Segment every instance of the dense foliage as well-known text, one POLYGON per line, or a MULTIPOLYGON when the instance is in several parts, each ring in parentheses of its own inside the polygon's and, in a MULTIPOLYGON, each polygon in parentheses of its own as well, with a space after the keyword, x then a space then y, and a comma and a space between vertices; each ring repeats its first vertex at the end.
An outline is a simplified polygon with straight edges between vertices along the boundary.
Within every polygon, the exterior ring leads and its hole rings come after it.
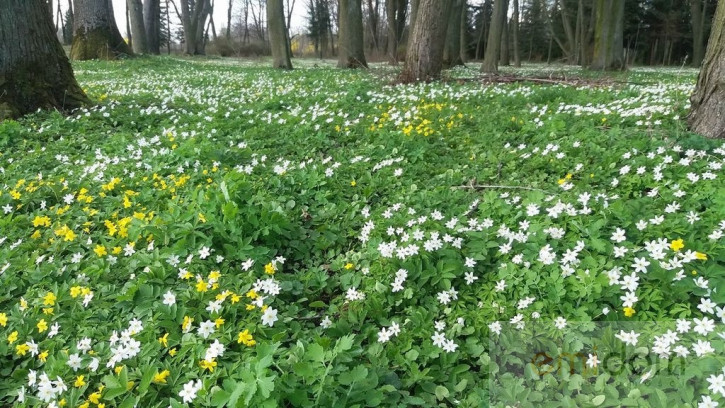
MULTIPOLYGON (((88 62, 75 64, 78 80, 98 105, 68 117, 44 112, 0 127, 0 405, 89 407, 244 406, 478 406, 520 401, 522 405, 617 406, 627 398, 642 406, 677 406, 725 400, 722 338, 715 326, 724 318, 725 194, 722 173, 725 146, 686 133, 683 121, 695 71, 640 69, 602 83, 485 85, 471 80, 477 67, 449 71, 447 82, 402 86, 387 85, 395 70, 377 66, 369 72, 342 72, 317 64, 291 72, 279 72, 222 60, 195 61, 160 58, 112 63, 88 62), (656 373, 619 377, 594 370, 563 376, 534 373, 525 361, 494 356, 490 350, 519 347, 515 332, 544 345, 563 340, 587 355, 587 367, 596 369, 598 352, 589 347, 593 323, 598 325, 643 322, 629 330, 595 332, 613 345, 666 358, 684 357, 691 367, 680 383, 659 381, 656 373)), ((518 72, 541 74, 545 66, 528 66, 518 72)))

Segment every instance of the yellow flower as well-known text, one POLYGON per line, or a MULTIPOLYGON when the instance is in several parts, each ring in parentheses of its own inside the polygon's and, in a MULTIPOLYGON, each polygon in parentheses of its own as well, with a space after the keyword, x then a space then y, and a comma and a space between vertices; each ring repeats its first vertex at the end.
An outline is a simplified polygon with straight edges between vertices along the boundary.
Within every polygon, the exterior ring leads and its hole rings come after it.
POLYGON ((84 380, 84 375, 78 375, 74 383, 74 387, 78 388, 82 387, 87 384, 86 383, 84 380))
POLYGON ((636 313, 634 309, 630 307, 625 307, 623 310, 626 317, 630 317, 632 316, 636 313))
POLYGON ((168 339, 169 333, 165 333, 163 336, 158 338, 158 342, 164 346, 164 347, 168 347, 168 339))
POLYGON ((203 360, 200 361, 200 365, 202 369, 209 370, 207 371, 213 372, 215 367, 217 366, 217 362, 213 359, 211 361, 203 360))
POLYGON ((106 255, 107 255, 107 251, 104 245, 96 245, 93 251, 95 252, 97 256, 102 257, 106 255))
POLYGON ((75 298, 79 296, 81 292, 81 286, 75 286, 70 288, 70 294, 72 298, 75 298))
POLYGON ((273 263, 269 262, 271 263, 266 264, 264 268, 266 273, 271 275, 275 273, 276 269, 273 263))
POLYGON ((197 292, 206 292, 208 288, 207 283, 202 279, 201 279, 197 282, 196 287, 197 292))
POLYGON ((18 338, 18 333, 17 331, 13 331, 13 332, 9 334, 7 338, 8 344, 11 344, 15 342, 18 338))
POLYGON ((105 403, 99 403, 97 406, 97 408, 105 408, 105 403))
POLYGON ((696 259, 701 260, 707 260, 707 255, 703 253, 699 252, 695 252, 695 255, 696 259))
POLYGON ((41 235, 40 230, 35 230, 33 234, 31 236, 32 239, 37 239, 41 237, 41 235))
POLYGON ((66 398, 64 398, 60 400, 58 404, 59 407, 63 407, 67 405, 67 403, 65 399, 66 398))
POLYGON ((201 223, 206 223, 207 221, 204 215, 205 214, 199 213, 198 214, 199 221, 203 222, 201 223))
POLYGON ((676 252, 680 250, 684 247, 684 244, 683 239, 676 239, 678 240, 673 240, 670 244, 670 248, 674 251, 676 252))
POLYGON ((79 408, 90 408, 90 402, 87 401, 82 404, 77 407, 79 408))
POLYGON ((251 311, 249 310, 253 310, 255 309, 255 305, 251 304, 247 304, 246 306, 246 310, 251 311))
POLYGON ((245 330, 239 333, 238 336, 238 343, 240 344, 244 343, 243 344, 247 346, 253 346, 257 343, 256 342, 253 338, 253 336, 249 333, 248 329, 245 329, 245 330))
POLYGON ((251 289, 246 293, 246 297, 250 298, 251 299, 255 299, 259 296, 258 295, 253 289, 251 289))
POLYGON ((43 308, 43 313, 47 315, 53 315, 54 309, 55 308, 43 308))
POLYGON ((89 395, 88 400, 94 404, 98 405, 101 395, 101 393, 100 390, 89 395))
POLYGON ((234 304, 240 301, 241 298, 242 297, 237 294, 233 294, 231 297, 231 303, 234 304))
POLYGON ((154 377, 152 381, 157 384, 166 384, 166 378, 170 375, 170 371, 169 370, 165 370, 161 372, 154 375, 154 377))
POLYGON ((173 348, 169 350, 169 354, 172 358, 173 357, 177 354, 177 349, 175 348, 173 348))
POLYGON ((185 316, 183 321, 182 324, 182 330, 187 331, 190 327, 194 320, 194 319, 188 316, 185 316))
POLYGON ((343 267, 347 270, 353 269, 354 268, 354 264, 350 263, 348 263, 343 267))
POLYGON ((49 353, 48 350, 45 350, 38 355, 38 359, 42 362, 46 362, 49 353))
POLYGON ((119 375, 123 369, 125 367, 120 365, 121 366, 118 366, 114 367, 114 370, 115 374, 119 375))
POLYGON ((37 216, 33 219, 32 223, 34 227, 44 226, 49 228, 51 224, 50 219, 48 216, 37 216))
POLYGON ((52 306, 54 305, 57 298, 56 297, 54 293, 50 292, 48 292, 43 298, 43 304, 47 306, 52 306))
POLYGON ((222 326, 225 322, 225 320, 224 319, 220 317, 215 320, 215 324, 216 328, 218 328, 222 326))
POLYGON ((352 180, 350 184, 351 184, 351 186, 355 187, 357 183, 356 182, 355 180, 352 180))
POLYGON ((16 346, 16 354, 19 356, 23 356, 28 352, 29 348, 30 347, 26 344, 20 344, 16 346))
POLYGON ((6 314, 4 313, 0 313, 0 326, 6 327, 8 319, 6 314))
POLYGON ((43 319, 42 319, 36 324, 39 333, 41 333, 47 330, 48 326, 46 321, 43 319))
POLYGON ((25 311, 23 310, 27 309, 28 305, 27 301, 25 299, 21 297, 20 302, 20 310, 25 311))

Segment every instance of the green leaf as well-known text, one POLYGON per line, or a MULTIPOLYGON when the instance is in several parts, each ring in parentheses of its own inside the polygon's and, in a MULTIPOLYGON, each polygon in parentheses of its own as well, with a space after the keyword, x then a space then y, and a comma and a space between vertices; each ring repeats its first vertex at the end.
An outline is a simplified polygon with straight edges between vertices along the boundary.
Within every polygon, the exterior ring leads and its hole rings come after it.
POLYGON ((436 386, 435 391, 436 398, 439 400, 443 400, 443 399, 448 397, 449 395, 449 391, 446 387, 439 385, 440 386, 436 386))
POLYGON ((605 400, 605 395, 599 395, 595 397, 591 401, 594 406, 600 406, 605 400))

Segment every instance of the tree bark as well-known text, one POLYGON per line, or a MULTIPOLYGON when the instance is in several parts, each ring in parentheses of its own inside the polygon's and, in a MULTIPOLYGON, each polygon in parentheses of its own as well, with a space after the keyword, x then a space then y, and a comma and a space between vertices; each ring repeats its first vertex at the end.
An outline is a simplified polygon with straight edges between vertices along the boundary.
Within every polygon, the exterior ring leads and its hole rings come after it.
POLYGON ((42 0, 3 0, 3 11, 0 15, 0 88, 0 121, 34 112, 39 109, 55 109, 67 111, 80 107, 89 101, 76 81, 69 61, 55 33, 51 15, 48 11, 47 4, 42 0))
MULTIPOLYGON (((410 0, 411 6, 410 22, 408 32, 408 39, 407 43, 409 44, 413 34, 417 17, 419 5, 421 0, 410 0)), ((406 52, 407 54, 407 49, 406 52)))
POLYGON ((141 54, 148 53, 148 47, 145 28, 144 24, 143 5, 141 0, 127 0, 127 5, 129 12, 130 19, 129 20, 131 32, 134 40, 132 46, 134 53, 141 54))
POLYGON ((690 99, 692 108, 688 117, 689 126, 692 131, 710 138, 725 138, 725 2, 720 1, 717 6, 706 51, 694 93, 690 99))
POLYGON ((338 68, 367 68, 367 64, 364 53, 362 11, 362 7, 361 0, 339 0, 339 23, 338 68))
POLYGON ((233 4, 233 0, 229 0, 227 12, 227 21, 226 32, 225 36, 227 40, 231 40, 231 30, 232 16, 233 4))
POLYGON ((161 38, 161 15, 160 0, 145 0, 143 10, 144 22, 148 52, 156 55, 160 54, 161 38))
POLYGON ((185 52, 190 55, 203 55, 205 46, 203 39, 203 35, 207 17, 209 16, 211 7, 210 0, 180 0, 181 14, 181 18, 184 34, 185 48, 185 52))
POLYGON ((450 9, 447 27, 447 31, 444 49, 443 60, 443 68, 449 68, 463 64, 460 51, 461 47, 460 42, 461 18, 461 14, 464 10, 464 0, 451 0, 450 9))
POLYGON ((273 59, 273 68, 292 69, 290 50, 288 44, 285 23, 285 17, 283 7, 283 0, 266 0, 266 4, 267 22, 270 41, 270 45, 273 59))
POLYGON ((597 0, 596 7, 595 40, 594 53, 590 69, 595 70, 620 70, 626 67, 624 59, 623 38, 624 0, 597 0))
POLYGON ((398 65, 398 52, 405 25, 407 6, 407 0, 386 0, 385 5, 386 9, 387 27, 388 28, 387 35, 388 36, 387 47, 388 60, 390 65, 398 65))
POLYGON ((74 33, 70 56, 74 60, 103 59, 107 60, 114 59, 121 55, 133 55, 132 51, 123 39, 116 25, 112 5, 112 0, 75 0, 74 7, 74 33))
POLYGON ((508 36, 509 29, 509 25, 507 19, 505 19, 502 31, 501 40, 501 45, 500 54, 499 65, 506 66, 510 65, 509 46, 509 34, 508 36))
POLYGON ((442 69, 443 52, 446 38, 448 17, 450 10, 450 0, 420 0, 418 5, 415 20, 414 29, 408 43, 405 66, 399 78, 401 82, 429 81, 438 77, 442 69))
POLYGON ((485 73, 496 74, 498 73, 498 66, 502 33, 506 18, 506 12, 508 8, 508 0, 495 0, 491 24, 489 31, 483 62, 481 66, 481 72, 485 73))

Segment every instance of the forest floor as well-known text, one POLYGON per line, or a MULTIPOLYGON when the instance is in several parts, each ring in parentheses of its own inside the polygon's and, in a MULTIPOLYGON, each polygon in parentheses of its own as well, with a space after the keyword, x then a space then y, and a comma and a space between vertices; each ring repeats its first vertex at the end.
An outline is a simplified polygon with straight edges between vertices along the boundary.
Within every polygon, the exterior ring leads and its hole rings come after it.
POLYGON ((51 111, 0 124, 0 379, 0 405, 62 403, 67 407, 246 406, 541 406, 680 406, 724 399, 725 195, 723 144, 688 133, 685 121, 696 70, 638 68, 606 78, 574 68, 535 65, 504 69, 505 74, 563 81, 493 83, 478 74, 476 64, 446 72, 444 82, 392 86, 397 68, 375 63, 370 71, 341 71, 322 61, 294 61, 298 68, 288 73, 230 59, 188 59, 164 57, 115 62, 74 63, 77 79, 96 105, 66 117, 51 111))

